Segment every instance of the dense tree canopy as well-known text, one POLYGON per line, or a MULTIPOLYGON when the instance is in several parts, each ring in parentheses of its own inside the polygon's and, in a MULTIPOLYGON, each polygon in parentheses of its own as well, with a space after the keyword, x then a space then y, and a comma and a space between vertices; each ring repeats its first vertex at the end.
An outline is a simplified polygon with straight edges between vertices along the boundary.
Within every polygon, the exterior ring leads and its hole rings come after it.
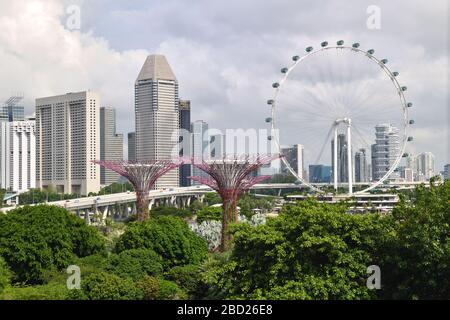
POLYGON ((147 275, 160 275, 163 271, 163 262, 161 256, 160 256, 152 250, 148 249, 132 249, 123 251, 118 254, 114 254, 109 257, 109 266, 108 270, 123 278, 131 278, 135 280, 142 278, 147 275))
POLYGON ((379 263, 373 254, 384 240, 382 234, 389 236, 392 230, 389 218, 376 215, 347 215, 345 206, 321 204, 311 200, 294 205, 284 207, 280 217, 269 221, 266 225, 254 227, 244 223, 234 227, 235 245, 229 262, 216 270, 223 275, 218 284, 228 297, 280 299, 363 299, 372 297, 373 293, 366 286, 367 266, 379 263))
POLYGON ((67 268, 76 256, 86 256, 104 250, 104 241, 99 232, 94 228, 86 225, 84 221, 60 207, 43 205, 37 206, 27 206, 12 210, 6 215, 0 215, 0 254, 5 260, 14 274, 14 280, 18 282, 33 283, 41 283, 44 270, 54 268, 58 269, 67 268))
POLYGON ((130 249, 145 248, 153 250, 164 258, 163 262, 165 267, 172 267, 178 265, 197 264, 204 260, 207 255, 207 242, 190 230, 185 221, 177 217, 169 216, 159 216, 144 222, 133 222, 129 224, 125 232, 119 239, 116 246, 116 251, 119 252, 130 249))
POLYGON ((6 263, 2 257, 0 255, 0 293, 2 293, 2 292, 10 283, 11 274, 9 269, 6 263))

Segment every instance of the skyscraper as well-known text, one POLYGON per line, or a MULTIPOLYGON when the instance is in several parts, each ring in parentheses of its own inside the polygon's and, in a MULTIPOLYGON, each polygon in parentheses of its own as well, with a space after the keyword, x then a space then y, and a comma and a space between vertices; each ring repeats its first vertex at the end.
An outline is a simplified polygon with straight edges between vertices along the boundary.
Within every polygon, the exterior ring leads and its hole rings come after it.
MULTIPOLYGON (((114 108, 108 107, 100 107, 100 160, 123 160, 123 134, 116 134, 116 113, 114 108)), ((100 183, 103 185, 109 185, 118 181, 120 177, 118 174, 113 171, 106 169, 102 166, 100 169, 100 183)))
MULTIPOLYGON (((191 123, 190 116, 191 112, 190 101, 188 100, 179 100, 179 114, 180 136, 180 156, 191 157, 191 123)), ((187 178, 192 175, 191 171, 192 169, 190 164, 184 164, 180 166, 180 186, 191 186, 191 181, 187 178)))
POLYGON ((20 102, 23 98, 23 96, 19 95, 15 96, 13 96, 8 99, 0 109, 0 121, 5 121, 9 122, 16 121, 23 121, 24 119, 24 106, 20 104, 20 102))
MULTIPOLYGON (((281 152, 285 158, 291 168, 296 172, 298 176, 302 179, 304 178, 304 164, 303 160, 304 156, 304 149, 303 145, 299 144, 295 144, 295 145, 289 147, 283 148, 281 148, 281 152)), ((286 169, 284 164, 283 162, 281 166, 282 172, 286 171, 286 169)))
POLYGON ((129 133, 128 134, 128 161, 136 161, 136 145, 135 136, 135 132, 131 132, 129 133))
MULTIPOLYGON (((380 124, 375 126, 375 144, 371 145, 372 161, 372 179, 376 181, 380 180, 390 169, 394 165, 395 161, 399 155, 400 150, 399 135, 399 129, 389 124, 380 124)), ((395 179, 399 178, 399 174, 393 172, 388 179, 395 179)))
MULTIPOLYGON (((208 135, 208 125, 205 121, 201 120, 197 120, 191 124, 191 128, 192 136, 191 140, 192 142, 192 155, 195 161, 199 161, 208 160, 210 157, 210 155, 206 153, 208 152, 208 146, 210 142, 210 138, 208 135)), ((192 171, 193 176, 206 176, 206 174, 201 170, 193 166, 192 171)), ((193 184, 198 184, 197 182, 193 182, 193 184)))
MULTIPOLYGON (((337 141, 337 176, 338 182, 348 182, 348 174, 347 167, 348 169, 347 158, 347 140, 345 134, 338 134, 337 141)), ((331 155, 335 154, 334 153, 334 139, 332 139, 331 144, 331 155)), ((331 166, 333 171, 334 165, 334 158, 332 155, 332 164, 331 166)), ((334 174, 332 171, 332 177, 334 174)))
POLYGON ((309 165, 309 182, 312 183, 329 183, 331 180, 331 168, 332 167, 323 165, 319 164, 321 165, 309 165))
POLYGON ((430 152, 425 152, 418 154, 415 158, 415 171, 417 176, 423 176, 425 180, 428 180, 435 175, 435 162, 434 155, 430 152))
MULTIPOLYGON (((178 156, 179 122, 178 91, 178 82, 171 68, 166 59, 163 55, 150 55, 147 58, 135 82, 135 114, 136 136, 136 161, 163 160, 171 159, 178 156)), ((175 187, 179 185, 179 170, 176 169, 169 172, 159 179, 156 184, 156 188, 175 187)))
POLYGON ((210 155, 211 159, 222 159, 226 154, 225 145, 226 147, 226 139, 224 134, 214 134, 216 135, 211 135, 210 142, 210 155))
POLYGON ((367 156, 366 149, 362 148, 355 152, 355 160, 354 164, 355 170, 355 182, 368 182, 369 180, 369 176, 370 174, 367 162, 367 156))
POLYGON ((99 95, 91 91, 87 91, 44 98, 36 99, 36 183, 38 188, 44 189, 53 188, 60 193, 72 193, 86 195, 90 192, 98 192, 100 188, 100 168, 91 161, 100 159, 100 135, 99 131, 100 103, 99 95))
POLYGON ((449 179, 450 181, 450 164, 446 164, 445 166, 444 164, 444 171, 443 175, 444 179, 449 179))
POLYGON ((2 188, 16 192, 25 192, 31 188, 35 188, 36 179, 35 175, 36 169, 36 151, 35 120, 27 120, 25 121, 14 121, 12 122, 0 121, 0 188, 2 188))

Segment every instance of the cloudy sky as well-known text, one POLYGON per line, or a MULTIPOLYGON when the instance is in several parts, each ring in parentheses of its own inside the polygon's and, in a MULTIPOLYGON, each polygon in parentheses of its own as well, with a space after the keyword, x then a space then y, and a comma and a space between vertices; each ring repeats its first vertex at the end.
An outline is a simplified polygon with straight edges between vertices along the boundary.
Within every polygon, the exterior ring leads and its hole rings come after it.
POLYGON ((449 133, 450 114, 449 91, 449 8, 446 0, 421 1, 417 0, 389 1, 259 0, 166 0, 162 1, 72 0, 0 0, 0 101, 17 92, 24 93, 27 111, 33 112, 35 98, 90 89, 101 92, 102 105, 114 106, 118 111, 118 131, 125 133, 134 130, 133 92, 135 79, 147 55, 153 53, 165 53, 178 79, 181 98, 192 100, 192 120, 203 119, 216 128, 265 128, 263 120, 268 111, 266 101, 272 94, 271 82, 280 78, 279 68, 288 64, 292 55, 301 53, 307 45, 318 45, 325 40, 332 42, 343 38, 347 43, 358 41, 365 48, 375 48, 378 56, 389 58, 389 65, 400 72, 399 81, 408 86, 407 99, 413 102, 412 116, 417 122, 411 133, 415 138, 408 150, 413 153, 429 150, 436 155, 437 169, 450 162, 449 133), (367 10, 370 5, 377 5, 381 11, 380 29, 367 28, 367 21, 370 15, 367 10), (74 21, 73 8, 80 8, 80 29, 74 21))

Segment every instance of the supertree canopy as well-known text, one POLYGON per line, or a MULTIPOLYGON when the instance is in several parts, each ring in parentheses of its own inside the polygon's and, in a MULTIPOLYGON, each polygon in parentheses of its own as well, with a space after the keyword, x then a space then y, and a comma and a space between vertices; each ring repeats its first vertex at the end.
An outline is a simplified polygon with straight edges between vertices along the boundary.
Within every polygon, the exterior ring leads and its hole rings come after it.
POLYGON ((136 197, 136 208, 138 221, 143 221, 149 217, 149 203, 150 201, 149 192, 154 186, 158 178, 159 178, 169 171, 177 167, 183 163, 181 162, 174 162, 171 160, 155 160, 139 162, 117 161, 99 161, 97 160, 92 162, 111 170, 128 179, 135 189, 136 197))
POLYGON ((258 155, 252 156, 247 155, 243 156, 225 156, 220 159, 198 161, 192 158, 192 165, 200 169, 209 175, 209 177, 203 177, 195 176, 190 178, 200 183, 207 185, 217 192, 222 200, 223 211, 222 228, 222 236, 221 240, 220 251, 225 251, 229 249, 229 245, 231 240, 231 236, 228 231, 229 224, 237 221, 238 216, 237 209, 237 203, 241 195, 250 189, 254 185, 271 177, 269 176, 252 176, 252 173, 262 166, 271 162, 271 161, 280 157, 280 155, 258 155))

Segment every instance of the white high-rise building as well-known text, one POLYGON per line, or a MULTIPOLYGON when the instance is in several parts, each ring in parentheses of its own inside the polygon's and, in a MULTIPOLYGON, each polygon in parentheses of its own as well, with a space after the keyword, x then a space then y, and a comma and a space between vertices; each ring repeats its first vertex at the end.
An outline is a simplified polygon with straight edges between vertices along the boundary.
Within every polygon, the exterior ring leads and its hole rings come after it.
POLYGON ((36 169, 35 165, 36 161, 36 151, 35 120, 31 120, 6 122, 0 120, 0 188, 2 188, 16 192, 26 192, 31 188, 35 188, 36 177, 35 176, 36 169))
POLYGON ((100 167, 91 161, 100 159, 100 100, 99 95, 91 91, 86 91, 50 97, 36 99, 36 186, 41 189, 52 189, 60 193, 70 193, 86 195, 90 192, 98 192, 100 188, 100 167))
MULTIPOLYGON (((150 55, 147 58, 135 82, 135 114, 136 136, 136 161, 165 160, 178 156, 179 124, 179 115, 178 82, 171 68, 166 59, 163 55, 150 55)), ((179 184, 179 169, 174 169, 167 173, 159 179, 156 184, 156 188, 177 187, 179 184)))
POLYGON ((428 180, 435 175, 435 162, 434 155, 430 152, 424 152, 419 154, 415 157, 414 166, 414 170, 418 179, 423 179, 428 180))
MULTIPOLYGON (((389 124, 380 124, 375 127, 375 137, 376 135, 375 144, 371 145, 372 161, 372 179, 376 181, 380 180, 390 169, 394 164, 400 152, 399 129, 389 124)), ((398 179, 400 174, 393 172, 388 179, 398 179)))

